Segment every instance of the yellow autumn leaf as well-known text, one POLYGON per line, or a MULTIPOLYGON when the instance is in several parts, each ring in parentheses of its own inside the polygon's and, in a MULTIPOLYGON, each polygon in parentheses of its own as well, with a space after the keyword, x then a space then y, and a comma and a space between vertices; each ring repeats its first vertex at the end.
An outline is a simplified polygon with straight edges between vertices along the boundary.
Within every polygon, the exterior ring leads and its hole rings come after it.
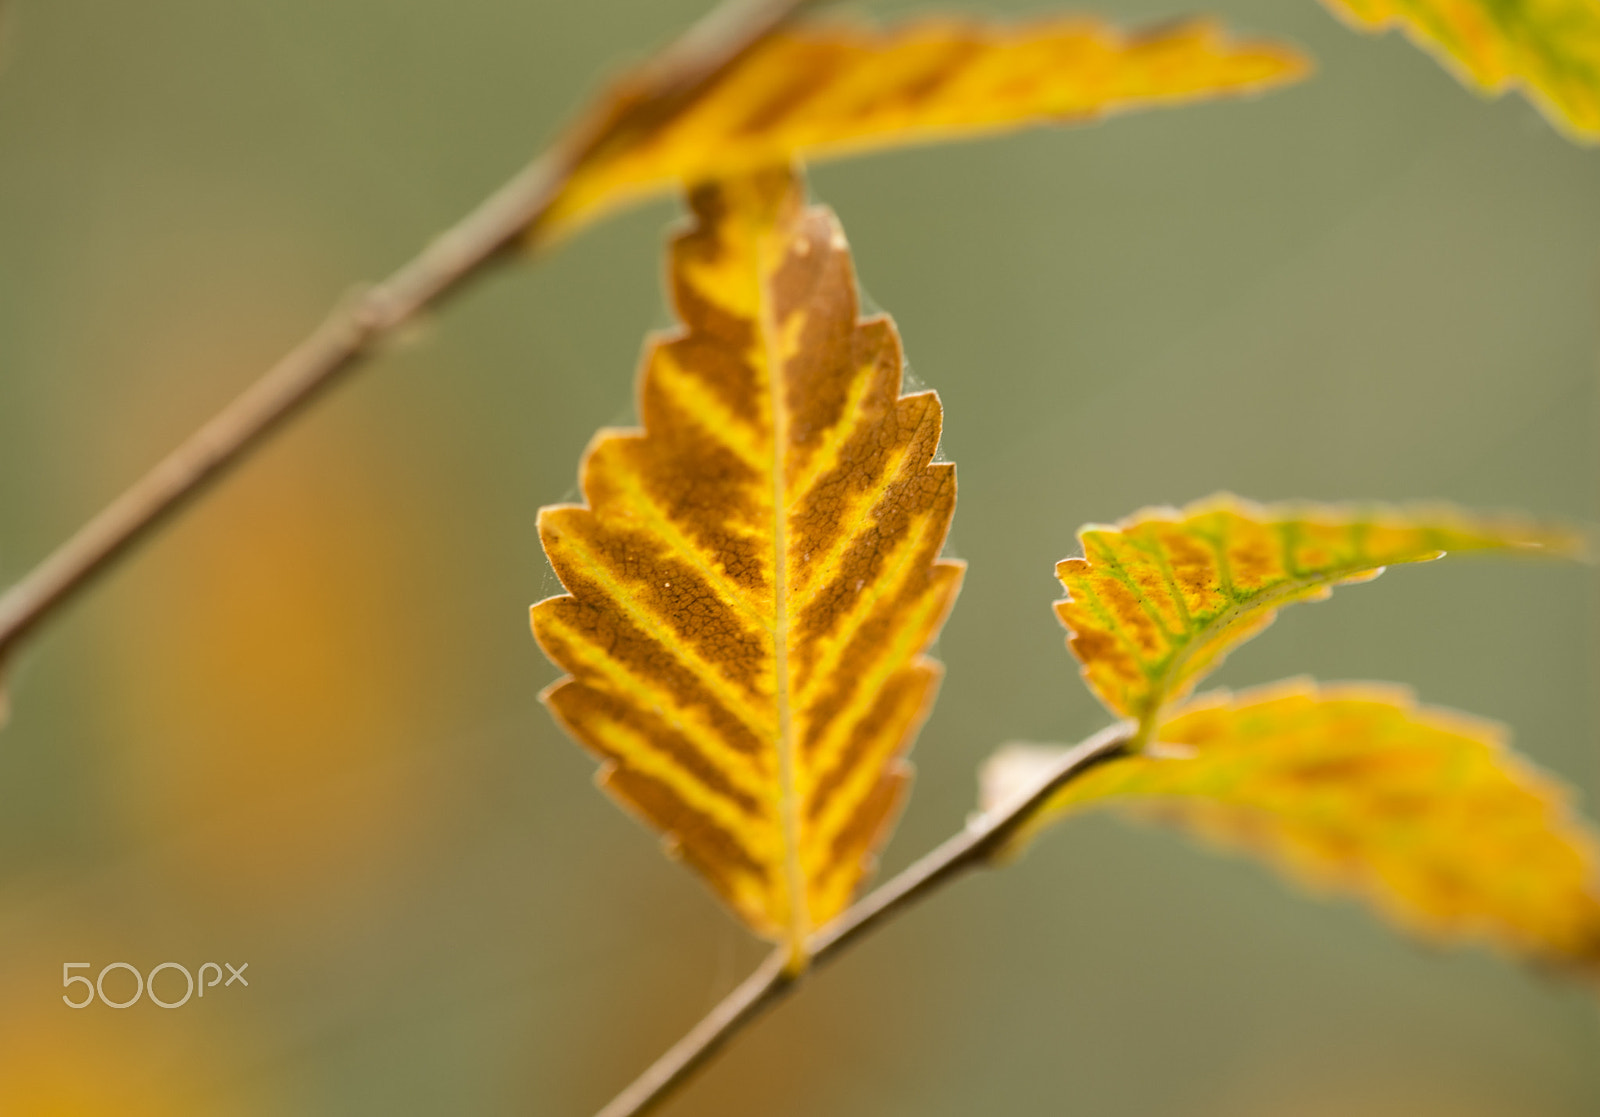
POLYGON ((1464 83, 1496 95, 1514 86, 1522 88, 1551 121, 1582 142, 1600 141, 1600 0, 1323 0, 1332 11, 1357 28, 1374 34, 1396 27, 1435 56, 1464 83))
POLYGON ((664 837, 758 933, 790 943, 798 962, 810 932, 847 907, 895 813, 909 777, 903 756, 934 694, 940 668, 922 655, 952 604, 963 572, 960 563, 938 560, 955 502, 954 466, 933 463, 943 415, 932 391, 901 396, 902 351, 888 317, 861 318, 848 245, 832 212, 803 204, 803 185, 791 171, 769 171, 693 191, 693 225, 671 245, 670 286, 682 328, 649 344, 638 386, 643 430, 603 430, 592 440, 581 469, 584 504, 546 507, 538 520, 546 552, 568 593, 533 607, 532 629, 549 657, 571 674, 544 694, 557 719, 604 761, 599 782, 664 837))
POLYGON ((1116 112, 1225 95, 1256 93, 1296 80, 1310 71, 1309 59, 1290 46, 1269 40, 1233 40, 1211 22, 1195 22, 1131 34, 1086 17, 1057 17, 1010 25, 952 17, 921 20, 882 30, 842 23, 777 32, 740 60, 699 96, 671 114, 651 113, 638 78, 624 78, 582 126, 602 135, 569 181, 546 227, 578 224, 609 208, 673 187, 789 163, 797 157, 824 158, 882 148, 992 134, 1042 123, 1082 122, 1116 112))
MULTIPOLYGON (((1214 843, 1260 856, 1313 890, 1357 895, 1408 929, 1435 939, 1484 939, 1541 959, 1591 966, 1600 959, 1600 901, 1596 833, 1573 815, 1565 788, 1506 747, 1501 727, 1450 711, 1418 706, 1406 689, 1367 683, 1317 687, 1306 679, 1233 694, 1222 692, 1198 698, 1161 726, 1158 743, 1145 753, 1116 757, 1090 769, 1056 793, 1018 840, 1061 815, 1105 805, 1174 825, 1214 843)), ((1005 796, 1039 764, 1039 757, 1015 749, 998 752, 984 770, 985 801, 1005 796)))
POLYGON ((1581 550, 1581 539, 1569 531, 1509 517, 1482 517, 1449 508, 1405 510, 1383 506, 1297 505, 1261 506, 1223 493, 1182 508, 1147 508, 1114 525, 1088 525, 1079 532, 1084 557, 1064 559, 1056 568, 1068 597, 1055 605, 1087 684, 1114 713, 1139 722, 1138 741, 1147 738, 1165 705, 1183 698, 1232 648, 1263 630, 1286 603, 1327 598, 1333 586, 1369 580, 1389 565, 1432 560, 1457 551, 1520 551, 1570 555, 1581 550))

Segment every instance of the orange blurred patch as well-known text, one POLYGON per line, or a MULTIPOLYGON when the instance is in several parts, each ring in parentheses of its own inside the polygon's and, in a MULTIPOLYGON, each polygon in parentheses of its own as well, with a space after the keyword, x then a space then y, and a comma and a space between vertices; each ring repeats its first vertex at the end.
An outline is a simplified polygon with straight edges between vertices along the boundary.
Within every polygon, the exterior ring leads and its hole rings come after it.
POLYGON ((423 663, 394 570, 416 551, 404 538, 389 494, 377 482, 378 458, 343 431, 330 440, 295 436, 246 469, 142 562, 113 639, 113 678, 105 718, 124 769, 112 792, 133 827, 192 874, 210 902, 223 899, 257 908, 302 905, 365 886, 393 871, 427 797, 407 750, 423 663))

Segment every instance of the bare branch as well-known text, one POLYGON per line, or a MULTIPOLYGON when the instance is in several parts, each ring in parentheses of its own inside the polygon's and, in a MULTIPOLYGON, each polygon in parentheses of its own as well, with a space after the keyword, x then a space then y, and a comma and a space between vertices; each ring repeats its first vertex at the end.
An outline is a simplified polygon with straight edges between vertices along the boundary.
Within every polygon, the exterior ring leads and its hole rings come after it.
POLYGON ((678 112, 723 73, 812 0, 728 0, 639 70, 555 145, 388 279, 358 292, 255 383, 74 534, 0 598, 0 670, 22 640, 115 561, 324 392, 366 362, 397 329, 512 255, 511 250, 536 233, 574 171, 590 158, 621 146, 678 112))
POLYGON ((970 869, 990 863, 1012 837, 1047 801, 1056 790, 1095 765, 1119 754, 1131 739, 1132 725, 1118 722, 1066 752, 1029 793, 1014 798, 999 811, 975 816, 965 829, 874 890, 814 936, 810 943, 810 969, 797 975, 788 970, 789 948, 779 948, 679 1041, 603 1109, 596 1117, 637 1117, 654 1109, 745 1027, 789 994, 804 976, 845 951, 866 934, 970 869))

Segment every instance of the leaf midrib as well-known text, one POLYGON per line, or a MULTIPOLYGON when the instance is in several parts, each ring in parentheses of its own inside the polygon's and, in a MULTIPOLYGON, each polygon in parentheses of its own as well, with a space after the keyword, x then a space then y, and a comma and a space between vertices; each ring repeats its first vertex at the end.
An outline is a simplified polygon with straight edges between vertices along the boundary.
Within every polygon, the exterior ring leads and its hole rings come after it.
POLYGON ((784 883, 788 898, 787 924, 790 970, 797 971, 804 966, 809 932, 805 885, 800 856, 798 804, 798 759, 795 749, 788 664, 787 563, 787 487, 785 483, 785 463, 789 418, 781 379, 782 357, 774 348, 778 335, 768 278, 776 272, 768 258, 773 245, 758 227, 756 234, 756 250, 758 327, 768 390, 772 446, 771 477, 772 484, 771 505, 774 575, 773 633, 780 819, 784 850, 784 883))

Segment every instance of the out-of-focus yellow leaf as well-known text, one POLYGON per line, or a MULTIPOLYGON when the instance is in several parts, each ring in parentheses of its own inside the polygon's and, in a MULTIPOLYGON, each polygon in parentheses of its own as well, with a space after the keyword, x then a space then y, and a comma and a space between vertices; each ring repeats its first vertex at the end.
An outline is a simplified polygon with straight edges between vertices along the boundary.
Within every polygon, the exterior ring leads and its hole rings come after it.
POLYGON ((629 78, 598 103, 604 139, 576 171, 546 227, 575 224, 632 199, 670 188, 788 163, 797 157, 830 157, 874 149, 996 133, 1040 123, 1088 121, 1112 112, 1262 91, 1298 79, 1310 70, 1306 56, 1279 42, 1231 39, 1211 22, 1195 22, 1131 35, 1089 18, 1055 18, 1004 26, 957 18, 929 19, 881 30, 849 25, 826 25, 781 32, 762 43, 680 111, 664 118, 632 111, 643 102, 629 78))
POLYGON ((1517 519, 1473 516, 1450 508, 1406 510, 1376 506, 1257 505, 1223 493, 1180 509, 1147 508, 1113 526, 1089 525, 1079 531, 1084 556, 1059 562, 1056 571, 1069 596, 1055 605, 1089 686, 1113 712, 1140 722, 1139 740, 1148 737, 1164 705, 1184 697, 1235 646, 1266 628, 1284 604, 1328 597, 1332 586, 1370 580, 1388 565, 1436 559, 1451 551, 1530 551, 1570 555, 1582 549, 1574 533, 1517 519))
MULTIPOLYGON (((1029 832, 1053 817, 1105 804, 1174 824, 1215 843, 1261 856, 1302 884, 1361 897, 1410 930, 1435 938, 1483 938, 1540 958, 1590 965, 1600 959, 1600 918, 1595 833, 1573 816, 1563 787, 1505 748, 1500 727, 1455 712, 1416 706, 1408 690, 1374 684, 1316 687, 1306 679, 1231 695, 1221 692, 1197 699, 1160 727, 1159 741, 1148 752, 1110 759, 1061 788, 1031 825, 1029 832)), ((1000 751, 985 770, 985 800, 1000 796, 1036 762, 1029 754, 1000 751)))
POLYGON ((954 466, 931 463, 941 431, 941 407, 931 391, 901 396, 902 352, 888 318, 860 318, 849 248, 831 211, 803 205, 803 186, 791 171, 769 171, 694 191, 694 225, 672 244, 670 287, 683 328, 649 345, 638 388, 643 430, 604 430, 592 442, 581 469, 585 504, 546 507, 539 517, 544 548, 569 593, 534 606, 533 631, 550 658, 571 673, 544 696, 561 723, 604 760, 601 785, 655 828, 757 932, 801 949, 808 934, 847 906, 904 794, 908 773, 902 758, 937 686, 938 666, 923 656, 955 597, 963 568, 938 559, 955 503, 954 466))
POLYGON ((1374 33, 1397 27, 1443 62, 1464 83, 1497 95, 1514 85, 1522 87, 1550 120, 1574 137, 1590 144, 1600 139, 1600 0, 1323 0, 1328 7, 1358 29, 1374 33))

